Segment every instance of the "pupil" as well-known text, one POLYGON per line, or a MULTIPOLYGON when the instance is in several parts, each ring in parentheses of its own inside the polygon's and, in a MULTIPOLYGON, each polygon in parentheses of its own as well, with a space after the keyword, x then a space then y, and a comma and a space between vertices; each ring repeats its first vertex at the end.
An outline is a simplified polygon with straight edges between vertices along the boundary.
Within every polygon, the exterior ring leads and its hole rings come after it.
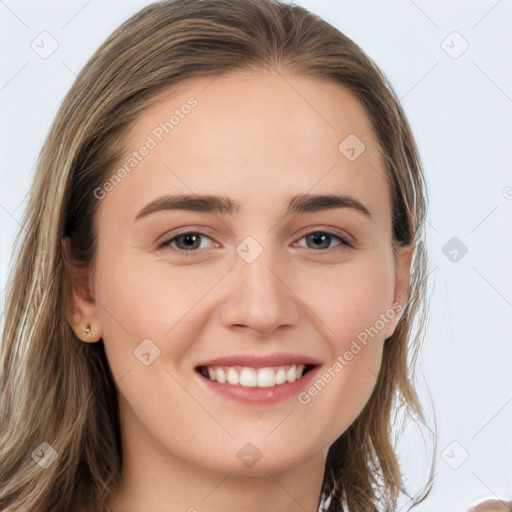
POLYGON ((315 233, 311 235, 315 245, 322 245, 322 243, 324 247, 328 247, 329 245, 330 240, 330 236, 326 234, 319 233, 315 233))
POLYGON ((191 234, 193 235, 186 235, 182 237, 182 239, 185 245, 189 247, 191 247, 194 245, 198 238, 198 235, 191 234))

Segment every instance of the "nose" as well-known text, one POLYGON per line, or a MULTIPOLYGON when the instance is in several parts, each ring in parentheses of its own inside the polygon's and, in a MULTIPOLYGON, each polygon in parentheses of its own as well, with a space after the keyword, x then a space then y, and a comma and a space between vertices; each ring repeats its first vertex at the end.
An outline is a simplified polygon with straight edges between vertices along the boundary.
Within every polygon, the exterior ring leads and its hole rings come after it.
POLYGON ((297 325, 300 315, 300 300, 293 291, 293 284, 290 280, 290 274, 285 264, 278 265, 276 259, 268 251, 264 251, 256 260, 249 263, 238 256, 231 274, 228 295, 221 308, 221 321, 226 328, 246 329, 262 336, 268 335, 280 328, 297 325))

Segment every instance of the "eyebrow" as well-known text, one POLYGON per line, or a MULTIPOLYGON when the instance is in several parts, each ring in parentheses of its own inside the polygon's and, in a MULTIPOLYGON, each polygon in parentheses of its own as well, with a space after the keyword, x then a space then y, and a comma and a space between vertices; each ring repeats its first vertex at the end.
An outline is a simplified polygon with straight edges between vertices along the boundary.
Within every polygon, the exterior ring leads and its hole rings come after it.
MULTIPOLYGON (((232 199, 226 196, 201 195, 195 194, 182 194, 180 195, 168 195, 159 197, 145 206, 135 217, 135 221, 154 213, 163 211, 182 210, 222 214, 232 214, 240 210, 241 205, 232 199)), ((329 209, 346 208, 360 213, 372 220, 372 213, 364 204, 352 197, 341 194, 300 194, 290 198, 285 214, 291 214, 310 213, 329 209)))

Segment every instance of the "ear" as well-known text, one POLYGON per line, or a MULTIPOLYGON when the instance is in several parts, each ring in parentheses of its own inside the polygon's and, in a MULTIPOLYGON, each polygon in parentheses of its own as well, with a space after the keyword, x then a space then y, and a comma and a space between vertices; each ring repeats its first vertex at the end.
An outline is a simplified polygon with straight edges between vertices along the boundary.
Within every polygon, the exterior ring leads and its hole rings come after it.
POLYGON ((400 314, 407 302, 409 293, 410 277, 411 266, 414 252, 414 246, 412 245, 398 248, 395 263, 395 282, 392 309, 395 313, 386 325, 386 332, 385 339, 389 338, 394 332, 401 315, 400 314))
POLYGON ((95 302, 91 281, 91 273, 89 267, 78 266, 72 256, 69 237, 63 237, 61 245, 65 269, 65 312, 69 323, 78 338, 83 341, 92 343, 99 341, 102 337, 102 329, 100 321, 97 314, 97 306, 95 302))

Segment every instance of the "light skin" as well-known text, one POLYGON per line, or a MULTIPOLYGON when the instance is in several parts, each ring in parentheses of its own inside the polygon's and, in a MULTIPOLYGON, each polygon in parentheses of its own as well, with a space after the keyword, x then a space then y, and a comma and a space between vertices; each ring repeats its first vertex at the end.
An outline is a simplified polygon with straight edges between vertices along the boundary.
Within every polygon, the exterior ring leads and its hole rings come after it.
POLYGON ((239 403, 211 391, 195 369, 199 363, 232 354, 303 354, 318 360, 320 377, 365 329, 375 325, 381 314, 406 301, 412 248, 401 248, 395 260, 391 243, 391 204, 377 145, 368 117, 357 99, 338 85, 290 73, 244 72, 193 81, 185 88, 171 90, 139 118, 126 141, 127 155, 141 147, 155 128, 193 95, 198 104, 101 200, 97 214, 98 240, 95 268, 87 275, 77 273, 77 280, 90 286, 90 297, 75 288, 69 320, 78 330, 91 326, 90 343, 102 339, 119 392, 124 465, 121 485, 108 504, 111 511, 276 511, 317 510, 328 447, 350 426, 368 401, 376 381, 385 341, 394 332, 398 315, 388 320, 378 334, 305 406, 294 396, 271 405, 239 403), (230 213, 165 210, 134 219, 146 205, 164 194, 192 194, 228 197, 240 205, 230 213), (286 213, 289 198, 300 194, 343 194, 362 204, 371 215, 350 206, 286 213), (351 133, 365 143, 365 150, 352 162, 337 147, 351 133), (147 338, 159 348, 161 354, 147 367, 134 354, 134 350, 147 338), (237 246, 250 235, 264 251, 250 264, 236 252, 237 246), (262 458, 250 468, 242 463, 236 453, 249 442, 258 448, 262 458), (192 250, 178 237, 171 246, 158 248, 160 243, 184 233, 203 233, 192 250), (320 242, 310 235, 316 232, 331 234, 320 242))

